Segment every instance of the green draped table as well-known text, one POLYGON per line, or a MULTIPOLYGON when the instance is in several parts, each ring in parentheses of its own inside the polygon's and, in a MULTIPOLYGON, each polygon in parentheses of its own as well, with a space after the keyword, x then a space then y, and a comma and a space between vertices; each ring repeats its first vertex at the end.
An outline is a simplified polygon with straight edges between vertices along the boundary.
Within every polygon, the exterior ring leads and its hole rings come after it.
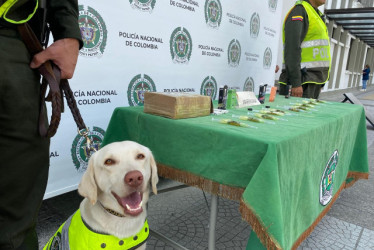
POLYGON ((291 105, 308 100, 299 98, 286 99, 282 96, 278 96, 274 102, 252 107, 254 111, 249 111, 245 108, 229 110, 228 114, 176 120, 143 113, 143 107, 119 107, 114 110, 102 145, 117 141, 132 140, 149 147, 152 151, 158 164, 158 175, 198 187, 215 195, 240 201, 240 211, 242 216, 250 225, 264 246, 270 249, 294 249, 309 235, 337 198, 341 190, 351 185, 360 178, 368 179, 368 163, 365 114, 362 106, 343 103, 330 102, 318 104, 309 112, 294 112, 290 111, 279 120, 264 123, 244 122, 233 116, 253 114, 269 105, 273 108, 285 110, 291 105), (257 128, 241 127, 220 123, 219 119, 232 119, 257 128))

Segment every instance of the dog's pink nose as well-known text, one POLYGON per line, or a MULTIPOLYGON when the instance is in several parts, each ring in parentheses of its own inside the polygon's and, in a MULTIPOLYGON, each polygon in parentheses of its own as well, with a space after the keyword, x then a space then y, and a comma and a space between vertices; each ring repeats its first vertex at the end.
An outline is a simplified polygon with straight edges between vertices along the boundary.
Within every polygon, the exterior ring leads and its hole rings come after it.
POLYGON ((137 187, 141 185, 143 181, 143 176, 141 172, 136 170, 137 171, 133 171, 129 172, 126 174, 124 179, 125 183, 132 187, 137 187))

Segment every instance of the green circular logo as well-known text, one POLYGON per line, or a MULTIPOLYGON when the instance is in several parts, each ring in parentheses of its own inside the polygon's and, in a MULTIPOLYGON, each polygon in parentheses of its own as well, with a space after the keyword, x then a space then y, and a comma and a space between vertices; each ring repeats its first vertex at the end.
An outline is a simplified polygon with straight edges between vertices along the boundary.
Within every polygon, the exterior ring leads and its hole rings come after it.
POLYGON ((129 0, 131 5, 134 9, 137 9, 145 12, 149 12, 151 13, 155 6, 156 0, 129 0))
POLYGON ((255 92, 254 91, 254 81, 252 77, 248 77, 245 82, 243 87, 243 91, 255 92))
POLYGON ((144 93, 147 92, 156 92, 156 88, 155 84, 151 78, 147 75, 145 74, 143 75, 139 74, 134 77, 129 84, 127 93, 128 95, 128 102, 130 106, 143 106, 144 104, 144 93))
POLYGON ((191 56, 192 50, 192 40, 188 30, 182 27, 177 27, 173 32, 170 39, 170 50, 173 62, 176 63, 185 64, 189 62, 191 56))
MULTIPOLYGON (((88 161, 89 156, 88 158, 89 153, 87 148, 86 139, 85 137, 78 134, 75 138, 72 145, 71 152, 73 162, 78 172, 83 172, 87 169, 88 161)), ((104 130, 98 127, 93 127, 93 129, 89 131, 88 136, 92 143, 91 147, 93 147, 97 150, 99 150, 105 134, 104 130)))
POLYGON ((252 16, 250 22, 250 33, 251 37, 256 38, 257 38, 259 33, 260 27, 260 18, 259 14, 255 12, 252 16))
POLYGON ((79 16, 78 20, 81 34, 83 42, 84 47, 80 50, 79 54, 86 57, 100 57, 103 55, 107 40, 107 31, 106 26, 102 18, 98 12, 91 7, 87 7, 87 10, 85 10, 83 5, 79 5, 79 16))
POLYGON ((329 160, 322 175, 320 186, 320 193, 319 197, 320 203, 321 205, 326 206, 331 200, 333 196, 333 189, 334 185, 335 175, 336 168, 338 164, 338 159, 339 157, 338 150, 335 150, 329 160))
POLYGON ((219 0, 206 0, 205 5, 205 19, 208 26, 214 28, 218 28, 220 25, 222 18, 222 8, 221 4, 219 0))
POLYGON ((230 43, 228 49, 228 61, 229 65, 233 67, 237 67, 239 65, 241 54, 241 47, 239 41, 235 39, 233 39, 230 43))
POLYGON ((213 99, 211 100, 215 100, 217 92, 217 83, 214 77, 212 76, 207 76, 203 81, 201 85, 200 92, 200 94, 205 96, 209 96, 213 99))
POLYGON ((270 48, 268 47, 267 47, 264 53, 263 61, 263 65, 264 69, 270 69, 272 62, 272 52, 270 48))

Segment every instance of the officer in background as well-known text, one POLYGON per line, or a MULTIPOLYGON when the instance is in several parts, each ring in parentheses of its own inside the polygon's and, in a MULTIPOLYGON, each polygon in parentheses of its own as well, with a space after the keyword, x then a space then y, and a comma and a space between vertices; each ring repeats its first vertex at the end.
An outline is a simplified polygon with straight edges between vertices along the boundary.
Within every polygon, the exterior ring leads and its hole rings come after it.
POLYGON ((16 249, 21 250, 38 250, 38 241, 35 229, 36 221, 47 183, 49 163, 49 139, 41 137, 38 133, 38 122, 40 103, 39 99, 40 91, 40 75, 36 69, 44 62, 50 59, 61 69, 61 77, 67 79, 73 76, 80 48, 83 44, 78 23, 78 5, 77 0, 49 0, 45 2, 48 10, 46 14, 39 6, 44 6, 40 0, 0 0, 0 139, 0 250, 16 249), (43 36, 40 32, 43 28, 43 17, 46 17, 55 41, 45 50, 32 58, 21 39, 16 26, 27 21, 37 34, 38 38, 43 36))
POLYGON ((281 95, 287 95, 290 87, 292 96, 318 99, 320 93, 325 83, 329 79, 330 59, 330 46, 328 33, 323 14, 317 8, 325 3, 325 0, 299 0, 286 16, 283 26, 283 36, 284 52, 283 50, 284 59, 282 72, 279 79, 281 95))

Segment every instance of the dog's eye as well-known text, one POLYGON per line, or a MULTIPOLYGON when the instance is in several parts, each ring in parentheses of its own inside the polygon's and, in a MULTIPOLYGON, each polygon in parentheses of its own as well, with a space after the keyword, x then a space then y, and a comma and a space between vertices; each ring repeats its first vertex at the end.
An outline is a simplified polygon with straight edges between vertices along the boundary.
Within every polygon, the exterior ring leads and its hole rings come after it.
POLYGON ((111 159, 106 159, 108 160, 105 160, 104 164, 109 166, 115 164, 115 161, 111 159))
POLYGON ((145 158, 144 154, 140 153, 139 153, 136 158, 139 160, 144 159, 145 158))

